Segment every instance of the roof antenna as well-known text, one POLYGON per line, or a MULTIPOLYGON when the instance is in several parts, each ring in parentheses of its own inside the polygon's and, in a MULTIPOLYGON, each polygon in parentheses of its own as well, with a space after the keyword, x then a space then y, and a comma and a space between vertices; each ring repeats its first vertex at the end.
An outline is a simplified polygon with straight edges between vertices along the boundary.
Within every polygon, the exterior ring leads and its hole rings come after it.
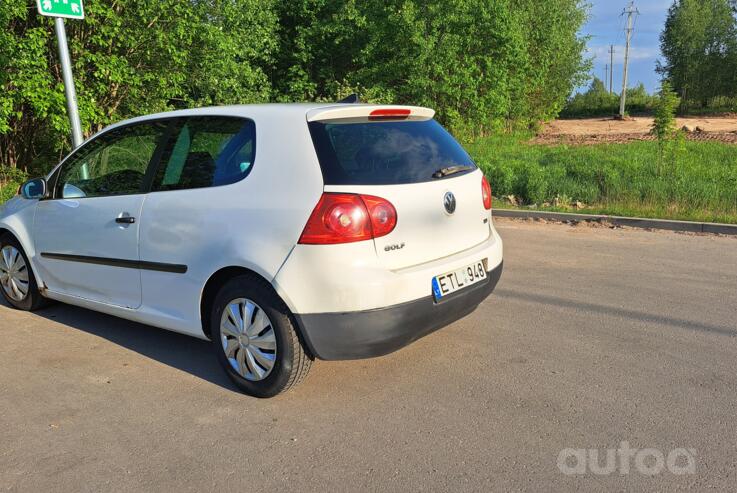
POLYGON ((342 99, 337 102, 339 104, 356 104, 360 103, 360 99, 356 93, 354 93, 342 99))

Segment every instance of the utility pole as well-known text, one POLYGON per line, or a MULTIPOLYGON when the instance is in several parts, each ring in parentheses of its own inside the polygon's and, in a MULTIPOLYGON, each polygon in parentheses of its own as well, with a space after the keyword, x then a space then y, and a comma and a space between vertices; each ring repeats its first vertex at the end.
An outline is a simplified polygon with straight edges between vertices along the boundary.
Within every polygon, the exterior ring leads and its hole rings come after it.
POLYGON ((623 82, 622 92, 620 98, 620 106, 619 117, 624 118, 625 114, 628 71, 629 53, 631 38, 633 30, 633 18, 635 14, 639 15, 639 11, 634 5, 634 0, 632 0, 628 6, 623 12, 622 15, 627 15, 626 43, 624 59, 623 82))
POLYGON ((67 108, 71 126, 73 149, 79 147, 83 142, 83 138, 81 124, 78 109, 76 92, 72 72, 71 61, 68 49, 66 32, 63 18, 57 17, 54 19, 56 32, 58 40, 58 48, 63 80, 65 89, 67 108))
MULTIPOLYGON (((72 71, 72 65, 68 47, 64 18, 83 20, 84 16, 83 0, 37 0, 37 7, 40 15, 54 18, 55 29, 58 40, 58 51, 65 91, 68 115, 69 116, 72 136, 72 149, 79 147, 83 141, 82 129, 78 110, 76 93, 72 71)), ((83 175, 86 170, 83 166, 83 175)))
POLYGON ((609 90, 610 94, 613 93, 613 69, 614 51, 614 46, 610 44, 610 51, 609 49, 610 57, 610 63, 609 84, 609 90))
POLYGON ((605 75, 604 82, 605 88, 609 77, 609 65, 605 64, 605 75))

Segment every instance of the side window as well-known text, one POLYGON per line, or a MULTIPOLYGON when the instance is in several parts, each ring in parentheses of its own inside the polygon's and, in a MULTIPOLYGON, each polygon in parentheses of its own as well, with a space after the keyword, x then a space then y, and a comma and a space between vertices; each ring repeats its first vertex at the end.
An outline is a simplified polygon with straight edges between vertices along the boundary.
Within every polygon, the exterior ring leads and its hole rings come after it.
POLYGON ((55 197, 70 199, 141 193, 145 174, 155 150, 168 124, 162 121, 136 125, 111 131, 90 142, 81 149, 64 164, 56 182, 55 197))
POLYGON ((170 139, 164 152, 153 185, 153 191, 162 191, 201 188, 232 184, 246 177, 251 171, 255 154, 255 125, 253 121, 234 117, 193 117, 187 119, 175 138, 170 139))

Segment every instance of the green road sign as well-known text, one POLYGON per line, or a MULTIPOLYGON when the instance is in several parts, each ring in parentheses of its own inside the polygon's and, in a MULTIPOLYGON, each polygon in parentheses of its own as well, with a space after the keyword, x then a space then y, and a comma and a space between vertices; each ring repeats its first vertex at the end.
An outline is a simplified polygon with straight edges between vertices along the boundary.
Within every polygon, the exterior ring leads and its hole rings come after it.
POLYGON ((45 16, 60 17, 76 19, 84 19, 84 13, 82 0, 37 0, 37 4, 39 13, 45 16))

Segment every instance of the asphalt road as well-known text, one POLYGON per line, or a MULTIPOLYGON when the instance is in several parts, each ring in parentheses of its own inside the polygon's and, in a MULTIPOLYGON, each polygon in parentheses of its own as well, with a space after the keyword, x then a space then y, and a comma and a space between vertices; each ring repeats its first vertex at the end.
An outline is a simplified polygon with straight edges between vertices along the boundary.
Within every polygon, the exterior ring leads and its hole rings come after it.
MULTIPOLYGON (((735 489, 737 482, 737 239, 669 233, 539 224, 501 220, 496 222, 505 241, 505 272, 496 293, 471 316, 392 355, 369 361, 318 363, 302 387, 274 400, 256 400, 235 392, 220 371, 207 343, 61 304, 33 315, 0 308, 0 491, 130 491, 135 490, 350 491, 615 490, 735 489), (618 461, 610 475, 594 474, 587 462, 567 457, 564 469, 584 465, 584 474, 564 474, 557 463, 563 449, 596 449, 601 459, 625 442, 633 449, 654 449, 666 457, 677 448, 693 449, 691 458, 677 455, 680 476, 666 467, 657 475, 644 475, 634 459, 618 461)), ((651 455, 643 463, 656 469, 658 459, 651 455)))

